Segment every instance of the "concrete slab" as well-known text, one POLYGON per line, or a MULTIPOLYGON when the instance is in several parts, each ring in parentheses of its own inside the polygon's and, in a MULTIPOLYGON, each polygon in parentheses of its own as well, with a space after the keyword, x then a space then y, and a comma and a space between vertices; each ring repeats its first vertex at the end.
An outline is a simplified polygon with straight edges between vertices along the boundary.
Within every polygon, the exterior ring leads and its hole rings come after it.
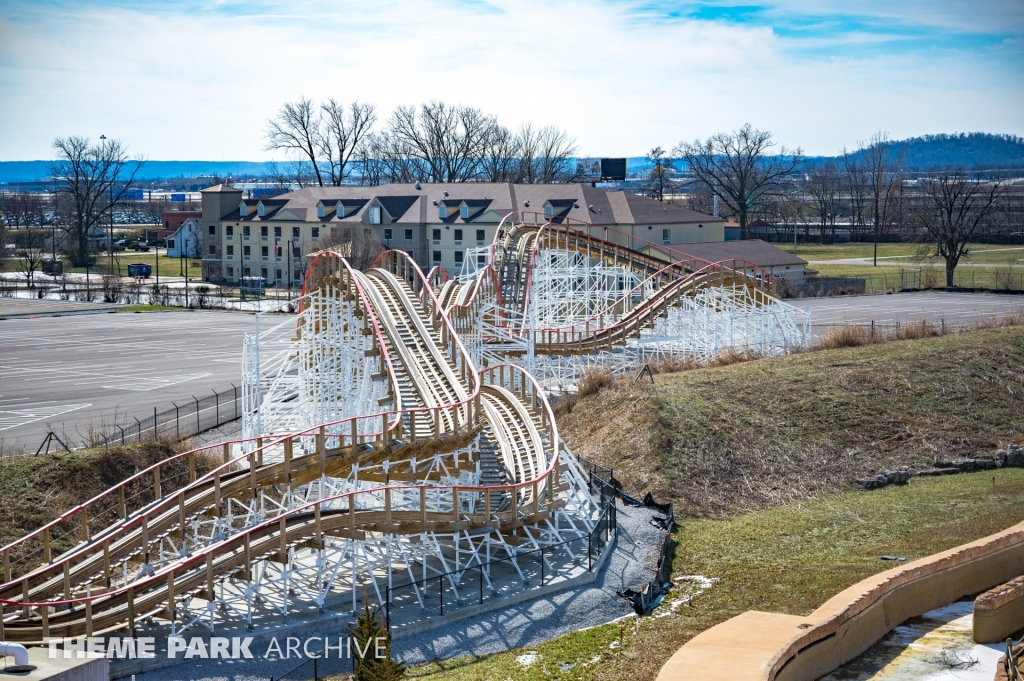
MULTIPOLYGON (((29 648, 29 664, 37 667, 36 671, 16 673, 5 672, 0 663, 0 681, 7 679, 23 679, 31 681, 107 681, 109 677, 109 660, 102 658, 77 658, 72 652, 72 657, 65 659, 61 650, 55 650, 52 658, 48 647, 29 648)), ((14 664, 11 657, 4 659, 10 665, 14 664)))

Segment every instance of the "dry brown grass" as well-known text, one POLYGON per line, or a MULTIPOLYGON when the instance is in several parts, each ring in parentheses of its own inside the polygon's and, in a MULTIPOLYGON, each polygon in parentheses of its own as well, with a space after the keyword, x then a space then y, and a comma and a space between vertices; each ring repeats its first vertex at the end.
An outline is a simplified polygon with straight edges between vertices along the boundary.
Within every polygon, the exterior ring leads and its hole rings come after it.
POLYGON ((907 340, 912 340, 942 336, 953 333, 967 333, 982 330, 1024 325, 1024 312, 1011 312, 1001 317, 989 317, 973 320, 962 326, 956 327, 948 326, 943 322, 937 325, 928 320, 905 324, 892 328, 858 325, 833 326, 809 349, 813 351, 863 346, 865 345, 907 340))
POLYGON ((594 394, 577 400, 572 411, 558 416, 559 432, 575 453, 613 468, 627 489, 674 500, 680 514, 720 516, 833 492, 883 468, 928 464, 935 459, 991 453, 1000 446, 1024 440, 1024 412, 1018 404, 1024 389, 1024 329, 1005 319, 978 322, 992 328, 934 336, 934 328, 911 325, 887 336, 888 342, 744 362, 735 356, 722 358, 720 366, 688 366, 686 371, 658 376, 655 384, 620 380, 594 394))

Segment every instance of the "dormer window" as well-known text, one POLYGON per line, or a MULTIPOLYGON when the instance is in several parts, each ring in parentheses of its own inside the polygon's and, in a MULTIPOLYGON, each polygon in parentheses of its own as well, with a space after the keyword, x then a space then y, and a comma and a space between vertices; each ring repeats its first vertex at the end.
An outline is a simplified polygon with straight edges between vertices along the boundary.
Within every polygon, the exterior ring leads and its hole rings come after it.
POLYGON ((442 203, 438 205, 438 215, 439 219, 447 219, 447 207, 442 203))
POLYGON ((553 205, 547 202, 544 206, 544 216, 546 220, 550 220, 553 216, 553 205))
POLYGON ((317 207, 316 205, 317 211, 317 216, 319 219, 323 219, 325 215, 325 209, 323 204, 318 202, 317 207))
POLYGON ((466 203, 462 203, 460 207, 460 215, 461 219, 465 220, 469 218, 469 207, 466 203))
POLYGON ((240 214, 243 218, 248 216, 248 207, 244 200, 240 203, 239 210, 240 214))
POLYGON ((338 218, 342 218, 345 217, 346 211, 346 207, 340 200, 336 205, 335 211, 338 218))
POLYGON ((368 220, 370 224, 381 224, 381 206, 370 206, 369 211, 368 220))
POLYGON ((264 205, 261 200, 257 205, 257 214, 260 218, 265 216, 265 209, 264 205))

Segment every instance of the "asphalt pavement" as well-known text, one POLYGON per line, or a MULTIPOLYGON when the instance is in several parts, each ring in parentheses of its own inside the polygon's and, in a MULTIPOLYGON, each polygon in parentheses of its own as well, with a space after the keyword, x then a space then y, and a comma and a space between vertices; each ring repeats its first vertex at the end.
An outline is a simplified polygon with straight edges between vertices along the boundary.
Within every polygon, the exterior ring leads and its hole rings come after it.
POLYGON ((0 322, 0 449, 5 453, 25 449, 34 452, 49 431, 53 431, 72 447, 83 445, 91 431, 104 432, 153 414, 154 407, 161 411, 186 402, 240 385, 243 334, 254 329, 254 314, 216 311, 178 311, 153 313, 126 313, 6 319, 0 322))
POLYGON ((887 294, 791 299, 784 301, 798 307, 809 309, 812 315, 812 330, 815 335, 821 335, 834 325, 869 325, 873 322, 878 326, 889 328, 926 319, 938 325, 944 323, 951 327, 959 327, 982 318, 999 317, 1013 311, 1024 313, 1024 295, 1011 295, 927 291, 887 294))

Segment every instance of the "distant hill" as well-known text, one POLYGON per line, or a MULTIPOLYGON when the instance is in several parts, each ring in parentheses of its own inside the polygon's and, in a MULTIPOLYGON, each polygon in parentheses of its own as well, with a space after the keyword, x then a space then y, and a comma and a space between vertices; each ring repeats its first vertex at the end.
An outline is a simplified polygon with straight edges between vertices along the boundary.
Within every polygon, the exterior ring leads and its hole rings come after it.
MULTIPOLYGON (((234 161, 147 161, 140 174, 140 179, 147 180, 182 177, 187 178, 204 176, 231 177, 242 177, 261 176, 267 173, 267 164, 262 162, 234 161)), ((49 160, 35 160, 33 161, 0 161, 0 183, 21 182, 34 182, 44 179, 48 176, 49 160)))
POLYGON ((906 149, 905 164, 906 169, 925 170, 944 166, 962 167, 967 169, 980 168, 1024 168, 1024 138, 1018 136, 986 133, 956 133, 928 135, 890 142, 892 147, 906 149))

